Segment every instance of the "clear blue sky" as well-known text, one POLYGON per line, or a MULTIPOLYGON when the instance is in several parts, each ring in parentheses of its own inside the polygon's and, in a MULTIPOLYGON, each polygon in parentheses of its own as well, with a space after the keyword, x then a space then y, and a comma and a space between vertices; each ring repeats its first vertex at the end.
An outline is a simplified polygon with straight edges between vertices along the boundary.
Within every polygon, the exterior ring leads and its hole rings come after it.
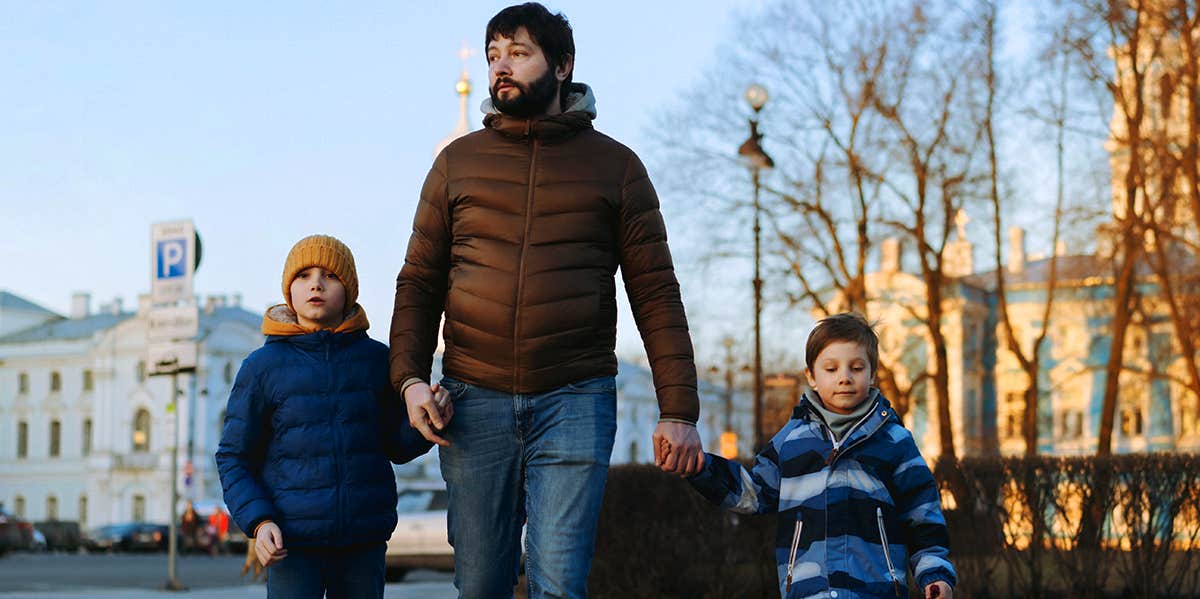
MULTIPOLYGON (((461 69, 457 51, 463 42, 479 49, 487 19, 509 2, 379 1, 336 5, 312 2, 7 2, 0 23, 0 203, 4 233, 0 238, 0 261, 7 273, 0 286, 65 314, 72 291, 90 291, 93 307, 120 295, 128 308, 148 287, 150 222, 192 217, 204 241, 204 258, 195 283, 199 294, 242 293, 246 307, 256 311, 281 300, 279 278, 285 252, 301 236, 321 231, 345 240, 357 256, 362 298, 376 338, 386 338, 395 274, 401 265, 418 192, 436 143, 453 128, 458 114, 454 85, 461 69)), ((751 7, 749 0, 658 2, 620 0, 605 2, 562 1, 547 4, 572 20, 577 42, 576 80, 593 85, 598 98, 598 128, 645 154, 645 131, 654 110, 670 102, 711 63, 737 12, 751 7)), ((475 89, 468 112, 473 126, 479 128, 478 103, 486 92, 486 67, 480 53, 469 64, 475 89)), ((640 343, 624 313, 621 348, 636 350, 640 343)))

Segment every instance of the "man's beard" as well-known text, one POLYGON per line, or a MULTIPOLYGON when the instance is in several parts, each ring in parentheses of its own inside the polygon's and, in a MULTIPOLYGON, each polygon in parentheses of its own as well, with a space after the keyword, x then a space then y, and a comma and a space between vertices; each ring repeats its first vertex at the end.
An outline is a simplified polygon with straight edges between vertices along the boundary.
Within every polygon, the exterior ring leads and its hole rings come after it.
POLYGON ((545 74, 529 84, 524 83, 508 77, 497 79, 490 89, 490 96, 494 107, 504 114, 520 118, 531 118, 545 113, 550 103, 554 100, 558 90, 558 83, 553 69, 547 68, 545 74), (498 97, 497 88, 502 82, 513 86, 520 92, 514 96, 510 94, 507 100, 498 97))

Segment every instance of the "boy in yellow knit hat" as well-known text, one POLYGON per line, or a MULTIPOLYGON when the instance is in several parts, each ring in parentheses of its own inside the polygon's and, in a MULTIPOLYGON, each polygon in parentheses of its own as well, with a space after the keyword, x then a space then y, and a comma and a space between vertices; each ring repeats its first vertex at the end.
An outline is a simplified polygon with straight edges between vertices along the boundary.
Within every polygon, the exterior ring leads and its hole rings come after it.
MULTIPOLYGON (((239 527, 253 533, 255 554, 268 571, 268 597, 352 597, 383 597, 386 542, 397 522, 395 478, 388 460, 401 465, 427 452, 431 446, 401 416, 404 406, 389 385, 388 347, 367 337, 368 320, 357 300, 358 278, 351 250, 334 237, 315 235, 300 240, 287 255, 281 284, 286 303, 268 308, 261 327, 267 342, 243 361, 229 398, 223 432, 216 457, 226 503, 239 527)), ((447 401, 444 418, 451 417, 447 401)))

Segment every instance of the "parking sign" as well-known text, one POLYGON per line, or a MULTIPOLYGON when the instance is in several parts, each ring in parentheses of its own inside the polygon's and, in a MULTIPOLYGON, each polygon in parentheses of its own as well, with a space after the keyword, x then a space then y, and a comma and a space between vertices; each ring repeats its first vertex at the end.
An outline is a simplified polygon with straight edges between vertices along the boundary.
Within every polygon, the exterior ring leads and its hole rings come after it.
POLYGON ((191 220, 182 220, 152 224, 152 301, 157 304, 173 303, 193 299, 193 278, 196 255, 195 230, 191 220))

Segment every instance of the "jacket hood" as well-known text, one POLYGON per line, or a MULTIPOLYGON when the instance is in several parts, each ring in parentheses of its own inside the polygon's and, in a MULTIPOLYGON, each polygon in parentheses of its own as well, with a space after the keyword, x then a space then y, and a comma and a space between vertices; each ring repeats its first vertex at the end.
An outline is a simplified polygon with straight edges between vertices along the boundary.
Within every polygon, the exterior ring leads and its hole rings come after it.
MULTIPOLYGON (((295 312, 285 304, 278 304, 267 309, 264 315, 261 327, 262 334, 270 336, 295 336, 309 334, 317 331, 304 327, 299 323, 295 312)), ((369 324, 365 312, 359 304, 355 305, 340 325, 333 330, 334 333, 345 333, 368 330, 369 324)))
POLYGON ((566 110, 557 115, 528 118, 520 118, 504 114, 494 107, 490 95, 481 102, 481 111, 485 113, 484 125, 507 136, 517 138, 533 137, 545 141, 554 141, 570 137, 581 130, 592 128, 591 121, 597 117, 595 96, 591 88, 583 83, 573 83, 563 89, 567 94, 566 110))

